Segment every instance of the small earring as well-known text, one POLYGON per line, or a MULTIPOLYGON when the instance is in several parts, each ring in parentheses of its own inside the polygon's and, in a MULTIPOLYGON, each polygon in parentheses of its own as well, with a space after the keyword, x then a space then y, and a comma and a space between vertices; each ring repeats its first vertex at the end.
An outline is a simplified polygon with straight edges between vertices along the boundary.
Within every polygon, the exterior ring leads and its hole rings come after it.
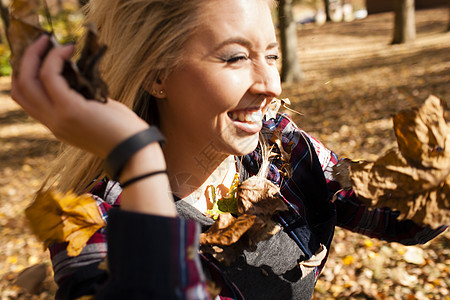
POLYGON ((157 92, 154 88, 153 90, 152 88, 151 95, 156 96, 157 94, 157 92))
POLYGON ((165 94, 164 90, 160 90, 159 93, 160 96, 163 96, 165 94))

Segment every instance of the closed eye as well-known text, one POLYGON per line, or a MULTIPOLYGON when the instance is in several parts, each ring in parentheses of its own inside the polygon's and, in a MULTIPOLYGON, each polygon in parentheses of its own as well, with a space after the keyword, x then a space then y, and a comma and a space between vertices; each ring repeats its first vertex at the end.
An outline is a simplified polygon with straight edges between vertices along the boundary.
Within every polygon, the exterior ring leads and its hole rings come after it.
POLYGON ((228 58, 224 59, 224 62, 228 63, 226 64, 231 64, 236 63, 242 61, 244 61, 248 59, 248 57, 244 55, 238 55, 240 56, 235 56, 228 58))
POLYGON ((266 59, 270 61, 276 62, 279 58, 279 56, 277 55, 268 55, 267 57, 266 55, 266 59))

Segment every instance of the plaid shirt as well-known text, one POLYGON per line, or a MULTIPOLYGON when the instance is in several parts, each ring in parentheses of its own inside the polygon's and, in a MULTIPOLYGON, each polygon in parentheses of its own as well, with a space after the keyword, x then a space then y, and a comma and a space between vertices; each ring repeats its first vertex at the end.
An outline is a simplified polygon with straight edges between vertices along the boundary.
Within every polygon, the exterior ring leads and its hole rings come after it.
MULTIPOLYGON (((278 221, 295 241, 305 254, 304 261, 314 255, 320 244, 330 249, 335 225, 375 238, 402 243, 408 245, 427 242, 445 230, 446 225, 436 229, 420 226, 408 220, 401 221, 397 220, 399 213, 388 208, 368 209, 355 195, 352 191, 344 191, 333 177, 332 168, 338 161, 338 157, 317 140, 297 127, 286 114, 278 114, 276 118, 265 121, 262 133, 270 145, 274 143, 274 137, 279 137, 283 148, 291 150, 290 163, 291 170, 287 170, 285 162, 280 159, 273 160, 269 168, 268 179, 280 186, 281 195, 290 208, 289 212, 277 215, 278 221), (286 170, 293 175, 289 177, 281 176, 286 170)), ((65 282, 73 280, 73 275, 76 270, 101 261, 105 258, 107 251, 105 229, 100 229, 90 240, 78 257, 68 257, 65 250, 66 244, 54 244, 50 248, 56 282, 62 286, 65 282)), ((194 278, 197 282, 182 280, 178 282, 181 291, 187 299, 201 299, 205 298, 201 276, 189 276, 198 273, 197 265, 186 261, 182 265, 181 258, 176 260, 183 266, 191 265, 191 268, 171 269, 166 268, 165 272, 180 274, 184 274, 185 278, 194 278)), ((112 207, 119 206, 121 189, 117 182, 103 180, 92 192, 104 219, 108 219, 108 212, 112 207)), ((261 160, 260 152, 256 150, 242 158, 242 163, 250 176, 257 173, 261 160)), ((181 231, 171 230, 172 236, 178 245, 189 247, 195 239, 196 230, 181 231)), ((228 299, 241 297, 233 284, 228 283, 230 297, 228 299)), ((326 256, 320 265, 314 269, 316 281, 326 261, 326 256)), ((176 218, 165 225, 176 229, 181 220, 176 218)), ((184 248, 177 249, 181 254, 184 248)), ((168 254, 172 249, 166 249, 168 254)), ((217 268, 213 263, 212 269, 217 268)))

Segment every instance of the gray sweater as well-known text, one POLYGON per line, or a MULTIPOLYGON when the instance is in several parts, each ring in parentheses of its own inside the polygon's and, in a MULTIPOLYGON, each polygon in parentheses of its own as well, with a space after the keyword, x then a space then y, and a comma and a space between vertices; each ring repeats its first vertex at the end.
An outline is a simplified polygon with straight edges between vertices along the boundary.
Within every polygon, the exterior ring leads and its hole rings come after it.
MULTIPOLYGON (((281 230, 269 239, 258 243, 256 251, 252 252, 245 251, 232 266, 225 266, 217 262, 217 264, 221 269, 233 282, 240 290, 247 300, 261 300, 265 299, 269 300, 280 299, 311 299, 314 289, 315 281, 313 272, 304 275, 298 266, 298 261, 304 254, 294 241, 282 230, 281 230)), ((199 223, 204 227, 208 227, 212 225, 214 221, 200 213, 200 212, 189 204, 183 201, 178 201, 176 204, 179 215, 187 219, 193 219, 199 223)))

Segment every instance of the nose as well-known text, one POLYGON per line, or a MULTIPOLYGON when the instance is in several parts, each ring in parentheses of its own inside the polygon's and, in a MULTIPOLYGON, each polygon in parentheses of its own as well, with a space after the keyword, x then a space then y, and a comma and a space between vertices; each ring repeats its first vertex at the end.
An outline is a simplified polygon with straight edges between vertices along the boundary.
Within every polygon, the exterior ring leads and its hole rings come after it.
POLYGON ((254 72, 253 83, 250 89, 252 93, 257 94, 262 94, 268 97, 278 97, 281 93, 281 82, 280 75, 277 68, 275 64, 271 64, 264 60, 254 65, 254 72))

